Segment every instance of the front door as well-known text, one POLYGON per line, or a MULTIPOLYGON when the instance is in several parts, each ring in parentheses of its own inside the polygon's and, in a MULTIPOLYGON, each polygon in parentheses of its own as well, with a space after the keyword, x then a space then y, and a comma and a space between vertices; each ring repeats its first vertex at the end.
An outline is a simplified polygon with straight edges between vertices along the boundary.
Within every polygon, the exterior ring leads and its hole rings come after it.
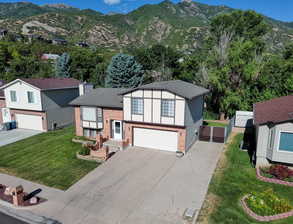
POLYGON ((122 121, 120 121, 114 120, 112 124, 113 138, 113 139, 120 140, 122 139, 122 121))

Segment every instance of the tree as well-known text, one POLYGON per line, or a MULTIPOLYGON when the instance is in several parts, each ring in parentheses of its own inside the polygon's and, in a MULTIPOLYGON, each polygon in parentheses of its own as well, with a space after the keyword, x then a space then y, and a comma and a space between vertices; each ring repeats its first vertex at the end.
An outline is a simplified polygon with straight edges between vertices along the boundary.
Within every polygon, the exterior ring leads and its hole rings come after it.
POLYGON ((218 16, 212 21, 210 31, 211 35, 209 39, 211 44, 206 63, 209 76, 209 86, 212 91, 211 102, 208 104, 213 105, 214 112, 223 113, 227 116, 232 116, 236 110, 251 110, 255 97, 252 89, 256 81, 259 77, 264 64, 264 55, 265 45, 262 38, 269 29, 262 16, 252 11, 236 11, 231 13, 218 16))
POLYGON ((55 76, 58 77, 69 77, 69 64, 70 58, 69 54, 65 53, 64 53, 56 60, 55 69, 55 76))
POLYGON ((137 63, 133 56, 132 56, 125 54, 117 54, 112 58, 111 62, 108 67, 107 70, 106 82, 105 83, 106 87, 119 88, 131 88, 136 87, 142 84, 144 76, 144 72, 141 64, 137 63))

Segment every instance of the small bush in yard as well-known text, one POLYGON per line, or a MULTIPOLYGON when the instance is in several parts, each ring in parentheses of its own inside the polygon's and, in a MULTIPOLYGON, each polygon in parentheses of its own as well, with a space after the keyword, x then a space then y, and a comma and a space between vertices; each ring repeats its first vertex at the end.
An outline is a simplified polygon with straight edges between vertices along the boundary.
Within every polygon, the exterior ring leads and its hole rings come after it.
POLYGON ((273 167, 272 165, 268 171, 268 173, 272 175, 276 178, 282 180, 291 179, 292 176, 293 178, 293 170, 289 169, 287 166, 279 165, 273 165, 273 167))
POLYGON ((90 155, 90 149, 87 147, 82 147, 79 152, 79 154, 84 156, 89 155, 90 155))
POLYGON ((287 212, 293 210, 293 206, 291 205, 287 199, 283 199, 278 197, 273 191, 272 189, 269 189, 265 191, 260 193, 251 193, 249 196, 246 200, 246 202, 249 208, 255 213, 262 216, 269 216, 287 212))

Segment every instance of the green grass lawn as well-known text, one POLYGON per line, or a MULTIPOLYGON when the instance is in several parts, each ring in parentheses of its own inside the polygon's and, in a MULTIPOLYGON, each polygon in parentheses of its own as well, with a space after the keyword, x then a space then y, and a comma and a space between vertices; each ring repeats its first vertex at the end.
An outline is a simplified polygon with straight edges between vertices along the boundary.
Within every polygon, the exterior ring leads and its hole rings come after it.
MULTIPOLYGON (((224 157, 222 158, 210 184, 208 196, 207 198, 212 198, 211 195, 216 199, 214 203, 217 206, 210 206, 214 208, 208 217, 208 222, 199 222, 202 223, 213 223, 238 224, 259 223, 251 218, 245 213, 240 205, 239 200, 245 195, 251 192, 261 192, 271 187, 280 197, 287 198, 293 206, 293 187, 288 187, 280 185, 261 182, 256 178, 255 169, 251 166, 247 152, 240 151, 239 146, 240 142, 243 138, 243 134, 238 134, 230 145, 229 145, 224 157)), ((284 224, 293 223, 293 217, 289 217, 289 218, 282 220, 270 222, 276 224, 284 224)), ((201 213, 210 213, 203 210, 201 213)))
POLYGON ((81 144, 74 143, 70 142, 74 135, 73 127, 69 127, 64 129, 37 135, 15 143, 6 146, 0 147, 0 172, 9 174, 52 187, 58 188, 64 190, 68 188, 88 173, 99 165, 95 162, 84 161, 76 158, 76 152, 81 148, 81 144))
POLYGON ((203 124, 204 125, 212 126, 217 127, 226 127, 227 125, 228 124, 218 122, 208 121, 204 121, 203 124))

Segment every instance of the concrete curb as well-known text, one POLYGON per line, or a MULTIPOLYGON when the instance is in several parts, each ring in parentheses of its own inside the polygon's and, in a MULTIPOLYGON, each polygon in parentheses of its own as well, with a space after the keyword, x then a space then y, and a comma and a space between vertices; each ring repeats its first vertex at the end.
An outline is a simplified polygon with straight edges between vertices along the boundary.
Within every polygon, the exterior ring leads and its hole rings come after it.
POLYGON ((20 220, 29 224, 61 224, 59 221, 49 218, 42 216, 37 215, 28 210, 20 209, 13 208, 10 204, 2 201, 0 207, 0 212, 16 219, 20 220))

